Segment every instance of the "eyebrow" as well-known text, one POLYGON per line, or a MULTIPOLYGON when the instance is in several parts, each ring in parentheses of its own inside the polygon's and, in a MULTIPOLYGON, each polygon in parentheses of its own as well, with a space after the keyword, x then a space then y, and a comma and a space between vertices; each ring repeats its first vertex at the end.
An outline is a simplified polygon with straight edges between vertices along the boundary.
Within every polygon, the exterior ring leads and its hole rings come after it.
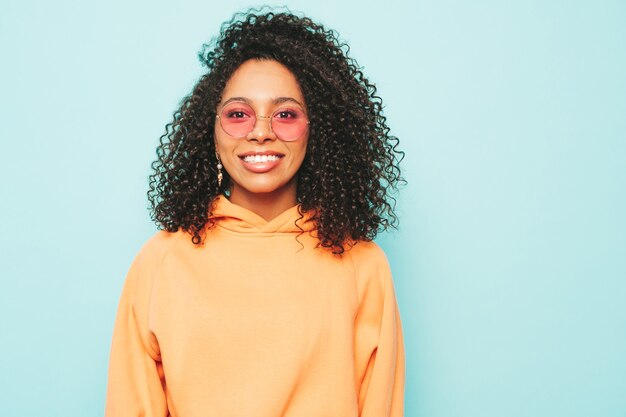
MULTIPOLYGON (((287 102, 293 102, 299 105, 304 108, 304 106, 301 102, 297 100, 292 97, 277 97, 270 102, 274 105, 281 104, 287 102)), ((241 101, 247 104, 252 105, 252 101, 245 97, 231 97, 223 103, 221 107, 223 107, 229 103, 235 101, 241 101)))

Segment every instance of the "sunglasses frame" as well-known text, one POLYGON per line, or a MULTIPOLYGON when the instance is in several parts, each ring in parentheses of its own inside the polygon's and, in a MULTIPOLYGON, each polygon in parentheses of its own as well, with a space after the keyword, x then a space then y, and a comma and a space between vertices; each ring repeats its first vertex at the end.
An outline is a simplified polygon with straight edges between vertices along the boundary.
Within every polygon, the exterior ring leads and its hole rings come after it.
MULTIPOLYGON (((244 104, 251 109, 254 114, 255 119, 251 129, 245 135, 241 136, 234 136, 229 133, 224 127, 222 123, 223 118, 221 116, 227 106, 223 106, 219 112, 217 112, 216 117, 219 121, 220 126, 223 131, 228 135, 232 137, 239 138, 244 138, 251 132, 255 129, 258 118, 265 119, 270 119, 269 125, 270 131, 276 135, 276 137, 282 141, 289 142, 297 141, 302 135, 294 139, 284 139, 277 133, 275 131, 272 125, 272 118, 276 113, 281 111, 281 109, 276 110, 271 116, 267 116, 257 115, 253 108, 248 104, 244 104)), ((301 109, 306 119, 306 125, 310 125, 310 122, 305 112, 301 109)))

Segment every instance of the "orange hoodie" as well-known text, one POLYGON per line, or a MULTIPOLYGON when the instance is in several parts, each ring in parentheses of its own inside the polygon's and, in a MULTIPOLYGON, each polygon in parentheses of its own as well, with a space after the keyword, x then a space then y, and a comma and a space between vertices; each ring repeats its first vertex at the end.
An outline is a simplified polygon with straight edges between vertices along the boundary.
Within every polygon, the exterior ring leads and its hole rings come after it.
POLYGON ((204 246, 192 245, 189 234, 159 232, 145 244, 131 266, 124 287, 115 324, 110 363, 106 410, 106 417, 208 417, 382 417, 403 415, 404 379, 404 353, 400 319, 388 263, 382 250, 373 242, 360 242, 342 256, 337 256, 324 249, 313 249, 317 240, 299 229, 311 230, 313 222, 299 221, 298 206, 291 208, 269 222, 252 212, 219 197, 213 213, 218 225, 209 231, 204 246))

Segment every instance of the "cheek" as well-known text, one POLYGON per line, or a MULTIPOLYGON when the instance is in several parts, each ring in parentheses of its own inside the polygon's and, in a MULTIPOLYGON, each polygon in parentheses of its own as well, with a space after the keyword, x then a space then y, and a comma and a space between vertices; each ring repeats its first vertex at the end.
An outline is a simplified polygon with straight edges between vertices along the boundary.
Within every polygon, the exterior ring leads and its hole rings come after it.
POLYGON ((214 140, 215 149, 219 152, 222 147, 221 145, 223 142, 220 137, 220 133, 218 132, 217 125, 214 131, 214 133, 213 142, 214 140))
POLYGON ((307 150, 307 143, 308 142, 304 141, 303 142, 296 144, 292 147, 291 152, 295 161, 297 161, 298 165, 299 166, 305 158, 307 150))
POLYGON ((221 158, 228 158, 229 149, 233 146, 228 139, 229 138, 224 138, 219 132, 215 132, 214 141, 215 148, 221 158))
POLYGON ((301 147, 302 158, 304 159, 308 151, 308 138, 302 142, 301 147))
POLYGON ((295 148, 294 150, 297 154, 301 155, 302 159, 306 155, 308 147, 308 136, 302 140, 294 143, 295 148))

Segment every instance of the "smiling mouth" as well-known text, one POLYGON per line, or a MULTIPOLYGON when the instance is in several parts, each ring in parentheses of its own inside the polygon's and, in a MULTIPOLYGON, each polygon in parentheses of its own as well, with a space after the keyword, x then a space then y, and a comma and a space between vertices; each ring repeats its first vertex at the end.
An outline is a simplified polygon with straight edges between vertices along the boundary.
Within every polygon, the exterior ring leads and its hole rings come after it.
POLYGON ((267 173, 273 170, 281 164, 282 160, 285 156, 284 154, 269 150, 267 151, 251 151, 238 155, 238 156, 242 162, 243 167, 252 173, 261 174, 267 173))
POLYGON ((283 155, 275 154, 265 155, 261 155, 258 154, 254 155, 244 155, 239 157, 245 162, 250 163, 260 163, 273 162, 277 161, 283 157, 283 155))

